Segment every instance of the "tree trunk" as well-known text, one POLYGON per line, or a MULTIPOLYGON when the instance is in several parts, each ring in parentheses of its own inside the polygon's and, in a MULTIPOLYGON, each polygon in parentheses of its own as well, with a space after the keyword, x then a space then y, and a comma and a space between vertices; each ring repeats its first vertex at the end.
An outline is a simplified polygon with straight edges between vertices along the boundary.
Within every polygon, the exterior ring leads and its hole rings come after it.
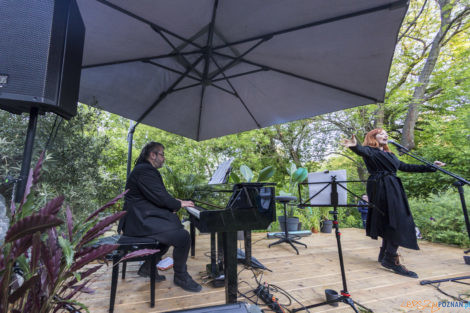
POLYGON ((426 89, 429 83, 430 77, 433 71, 439 55, 442 44, 442 40, 446 33, 446 29, 450 26, 451 16, 451 11, 453 7, 453 2, 450 0, 440 0, 438 1, 440 9, 441 23, 439 31, 434 38, 432 44, 430 51, 423 68, 419 75, 418 84, 415 88, 411 101, 408 106, 408 110, 404 124, 401 142, 402 145, 409 149, 413 149, 415 147, 414 138, 414 131, 416 123, 418 119, 419 111, 419 106, 422 104, 426 89))
POLYGON ((300 157, 298 152, 293 146, 293 142, 285 138, 279 125, 275 125, 275 127, 277 134, 277 138, 282 144, 286 150, 288 154, 289 155, 296 166, 299 167, 301 166, 300 157))
POLYGON ((384 109, 384 104, 382 103, 377 103, 378 108, 376 111, 376 118, 374 128, 383 128, 384 126, 384 118, 385 114, 384 109))

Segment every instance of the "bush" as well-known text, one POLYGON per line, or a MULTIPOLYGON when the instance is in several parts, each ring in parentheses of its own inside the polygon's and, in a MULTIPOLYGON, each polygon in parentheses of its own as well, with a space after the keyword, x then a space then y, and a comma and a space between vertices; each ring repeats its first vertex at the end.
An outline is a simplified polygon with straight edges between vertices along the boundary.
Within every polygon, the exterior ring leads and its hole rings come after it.
MULTIPOLYGON (((466 228, 460 200, 458 193, 454 188, 442 193, 434 195, 426 199, 413 198, 409 199, 410 206, 414 217, 415 222, 421 232, 423 239, 434 242, 458 245, 462 247, 470 245, 469 235, 466 228)), ((468 197, 468 188, 466 188, 467 199, 468 197)))
MULTIPOLYGON (((99 269, 102 265, 85 268, 86 265, 96 260, 102 259, 112 251, 116 249, 118 245, 95 245, 96 239, 106 232, 125 212, 120 212, 100 219, 102 212, 117 202, 124 194, 120 195, 90 215, 84 220, 74 221, 71 210, 67 207, 64 217, 65 221, 59 218, 64 200, 63 195, 49 201, 42 207, 37 207, 36 186, 39 176, 43 158, 42 154, 35 168, 30 172, 24 197, 18 207, 12 204, 10 211, 11 225, 0 248, 0 312, 5 313, 9 312, 14 313, 26 312, 37 313, 56 312, 67 307, 75 305, 87 310, 86 306, 74 300, 79 293, 92 291, 87 287, 91 283, 90 276, 99 269)), ((150 254, 156 251, 143 251, 136 252, 143 255, 150 254)))

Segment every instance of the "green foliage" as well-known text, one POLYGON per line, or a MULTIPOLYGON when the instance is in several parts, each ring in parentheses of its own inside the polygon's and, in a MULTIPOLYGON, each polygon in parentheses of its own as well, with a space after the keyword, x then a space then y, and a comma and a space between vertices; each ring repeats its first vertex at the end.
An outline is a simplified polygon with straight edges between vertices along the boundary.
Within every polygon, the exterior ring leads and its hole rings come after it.
MULTIPOLYGON (((470 129, 469 125, 470 105, 465 105, 444 109, 440 112, 441 118, 436 119, 434 114, 423 114, 423 125, 424 131, 418 133, 417 137, 419 144, 416 150, 413 154, 419 155, 430 161, 440 160, 448 164, 443 168, 462 177, 470 177, 470 141, 470 129)), ((438 172, 436 173, 414 174, 403 173, 399 174, 402 178, 405 189, 410 197, 418 197, 442 191, 451 188, 455 179, 447 175, 438 172)), ((409 163, 420 163, 412 158, 403 156, 402 160, 409 163)))
MULTIPOLYGON (((165 185, 170 194, 174 197, 178 199, 185 200, 189 200, 194 198, 194 193, 197 186, 203 183, 204 179, 201 175, 181 173, 173 171, 169 166, 164 166, 162 173, 163 178, 165 181, 165 185)), ((184 214, 186 214, 186 210, 179 210, 177 214, 181 219, 184 214)))
POLYGON ((162 175, 165 181, 165 185, 169 192, 172 196, 179 199, 186 200, 192 199, 194 194, 195 188, 203 183, 204 177, 194 174, 189 174, 181 173, 174 171, 168 166, 164 166, 164 168, 162 171, 162 175))
POLYGON ((320 229, 320 216, 318 210, 313 208, 304 208, 306 209, 299 210, 299 215, 298 213, 299 220, 302 224, 302 228, 306 230, 311 230, 316 229, 318 232, 320 229))
MULTIPOLYGON (((59 125, 56 136, 52 139, 47 151, 46 160, 43 170, 45 174, 37 188, 38 200, 44 204, 47 199, 62 194, 66 195, 65 201, 70 205, 73 213, 78 217, 84 217, 91 212, 111 195, 122 191, 125 181, 118 175, 106 169, 111 165, 109 156, 106 152, 115 150, 108 139, 113 137, 113 133, 105 131, 110 114, 87 106, 79 105, 77 116, 68 121, 62 121, 59 125)), ((24 143, 28 120, 26 115, 14 115, 4 111, 0 111, 0 122, 3 126, 0 130, 0 140, 2 147, 0 154, 0 176, 7 175, 18 177, 21 165, 24 143)), ((39 115, 33 159, 37 160, 49 137, 55 121, 61 121, 53 114, 39 115)), ((0 188, 0 191, 9 202, 12 192, 12 186, 0 188)), ((120 162, 124 163, 121 156, 120 162)))
MULTIPOLYGON (((288 167, 286 167, 286 170, 289 176, 289 183, 287 191, 283 190, 281 190, 279 194, 282 195, 292 195, 297 192, 296 187, 307 178, 308 174, 308 172, 306 168, 301 167, 297 168, 297 167, 294 163, 290 163, 288 167)), ((291 216, 291 214, 288 215, 291 216)))
MULTIPOLYGON (((404 122, 415 90, 419 85, 417 80, 424 66, 434 39, 440 27, 440 11, 437 1, 412 0, 400 32, 387 85, 384 103, 377 103, 266 128, 199 142, 141 124, 135 131, 133 159, 137 157, 142 147, 151 140, 165 144, 166 163, 175 173, 164 173, 166 184, 171 193, 180 198, 187 198, 184 187, 194 174, 198 183, 208 179, 220 163, 230 157, 234 157, 233 168, 263 169, 258 174, 246 172, 242 179, 242 171, 231 172, 231 182, 269 180, 277 183, 276 188, 286 193, 295 194, 295 180, 293 175, 301 166, 311 171, 346 169, 348 180, 367 180, 367 171, 361 158, 337 144, 341 137, 355 135, 362 141, 366 132, 376 127, 384 127, 395 141, 400 141, 404 122)), ((126 180, 127 135, 129 121, 116 115, 80 105, 78 115, 69 121, 63 121, 46 157, 45 177, 36 190, 38 203, 45 204, 47 200, 63 193, 75 216, 81 219, 106 199, 122 190, 126 180)), ((468 0, 453 2, 452 18, 461 17, 453 22, 442 42, 440 52, 421 101, 415 136, 416 149, 412 152, 431 161, 440 160, 447 163, 446 169, 466 178, 470 177, 470 106, 468 102, 470 95, 470 42, 468 0)), ((26 115, 14 115, 0 110, 0 146, 0 177, 11 175, 17 178, 20 168, 28 119, 26 115)), ((453 179, 441 173, 399 173, 406 191, 411 198, 439 194, 450 188, 453 179)), ((54 114, 45 114, 39 118, 34 159, 45 145, 55 119, 54 114)), ((340 210, 341 227, 360 225, 360 218, 354 209, 340 210)), ((366 184, 355 183, 347 185, 355 194, 363 194, 366 184)), ((0 192, 9 200, 11 187, 0 186, 0 192)), ((296 214, 307 222, 311 215, 296 209, 296 214)), ((31 212, 35 207, 25 204, 22 211, 31 212)), ((401 155, 403 162, 420 163, 401 155)), ((316 209, 314 220, 325 214, 316 209)), ((348 194, 348 203, 354 203, 358 200, 348 194)))
POLYGON ((275 171, 274 167, 272 166, 268 166, 261 170, 258 177, 257 182, 261 182, 266 181, 272 177, 274 175, 275 171))
POLYGON ((88 292, 89 276, 98 270, 102 265, 98 265, 84 270, 84 266, 96 260, 103 259, 107 254, 116 249, 117 245, 107 245, 93 246, 97 238, 110 228, 125 212, 116 213, 103 219, 98 218, 104 210, 117 202, 123 195, 117 197, 107 204, 90 215, 86 220, 74 222, 69 207, 64 215, 66 219, 65 227, 59 227, 65 222, 58 217, 62 208, 64 197, 58 197, 47 202, 44 206, 38 205, 37 197, 28 190, 36 190, 43 159, 42 155, 28 178, 26 192, 18 207, 12 206, 10 210, 11 225, 6 234, 4 243, 0 247, 0 313, 15 312, 45 313, 59 310, 66 304, 75 304, 88 312, 86 306, 71 299, 82 292, 88 292), (14 270, 16 266, 20 269, 25 282, 19 284, 18 275, 14 270))
MULTIPOLYGON (((466 227, 463 214, 459 196, 457 191, 454 189, 448 191, 433 195, 427 199, 417 198, 409 199, 410 204, 416 225, 420 229, 423 239, 435 242, 458 245, 462 247, 469 247, 470 243, 469 236, 466 227)), ((470 193, 467 186, 465 192, 467 200, 470 193)))
POLYGON ((253 180, 254 175, 252 171, 249 167, 244 164, 240 166, 240 172, 244 178, 246 182, 251 182, 252 178, 253 180))
MULTIPOLYGON (((273 166, 267 166, 260 171, 258 175, 257 182, 261 182, 269 180, 274 174, 275 170, 273 166)), ((247 165, 243 164, 240 167, 240 173, 243 177, 245 182, 251 182, 254 177, 254 173, 247 165)), ((242 181, 236 173, 232 171, 230 175, 231 181, 235 183, 239 183, 242 181)))

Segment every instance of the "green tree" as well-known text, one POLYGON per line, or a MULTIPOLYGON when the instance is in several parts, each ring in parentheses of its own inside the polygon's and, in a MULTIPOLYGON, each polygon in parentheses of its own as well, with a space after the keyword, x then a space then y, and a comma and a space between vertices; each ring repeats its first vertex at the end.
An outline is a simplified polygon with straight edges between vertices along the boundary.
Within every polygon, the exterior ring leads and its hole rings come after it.
MULTIPOLYGON (((34 161, 46 146, 47 141, 50 140, 50 144, 47 150, 47 161, 44 167, 45 178, 38 187, 39 196, 44 200, 60 194, 67 194, 65 201, 71 206, 73 212, 78 218, 84 215, 106 199, 123 189, 123 181, 106 169, 108 158, 104 152, 110 149, 109 140, 110 134, 106 134, 107 113, 91 107, 79 105, 77 116, 68 121, 62 120, 52 113, 39 116, 34 148, 34 161), (52 132, 54 123, 58 124, 57 133, 52 132)), ((0 176, 10 175, 18 178, 22 160, 24 141, 28 120, 28 115, 14 115, 1 110, 0 119, 4 126, 0 131, 0 137, 2 142, 1 169, 0 176)), ((4 188, 0 191, 8 200, 12 195, 12 185, 4 188)))

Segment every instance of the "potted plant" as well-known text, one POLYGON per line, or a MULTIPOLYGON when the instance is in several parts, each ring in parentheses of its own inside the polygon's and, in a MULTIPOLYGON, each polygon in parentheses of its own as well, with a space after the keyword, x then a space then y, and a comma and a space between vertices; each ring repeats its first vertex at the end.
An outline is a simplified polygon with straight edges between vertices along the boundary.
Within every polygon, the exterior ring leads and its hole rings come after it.
POLYGON ((306 219, 308 223, 307 224, 308 228, 306 229, 310 229, 312 233, 318 233, 320 230, 320 219, 319 210, 309 207, 304 210, 304 214, 306 219))
POLYGON ((320 221, 318 217, 312 217, 311 224, 312 224, 311 231, 313 233, 318 233, 320 230, 320 221))
POLYGON ((320 224, 321 226, 320 231, 323 233, 331 233, 332 231, 333 221, 329 219, 329 213, 331 209, 328 207, 322 207, 320 210, 321 219, 320 224))
MULTIPOLYGON (((301 167, 297 168, 295 164, 291 163, 289 167, 286 168, 287 172, 289 175, 289 186, 287 191, 281 190, 279 194, 281 196, 292 196, 295 192, 297 185, 305 180, 308 174, 307 169, 301 167)), ((299 218, 294 215, 295 209, 297 207, 292 204, 287 212, 287 225, 288 231, 297 231, 299 228, 299 218)), ((285 215, 281 215, 277 217, 280 224, 281 231, 284 231, 285 219, 285 215)))

